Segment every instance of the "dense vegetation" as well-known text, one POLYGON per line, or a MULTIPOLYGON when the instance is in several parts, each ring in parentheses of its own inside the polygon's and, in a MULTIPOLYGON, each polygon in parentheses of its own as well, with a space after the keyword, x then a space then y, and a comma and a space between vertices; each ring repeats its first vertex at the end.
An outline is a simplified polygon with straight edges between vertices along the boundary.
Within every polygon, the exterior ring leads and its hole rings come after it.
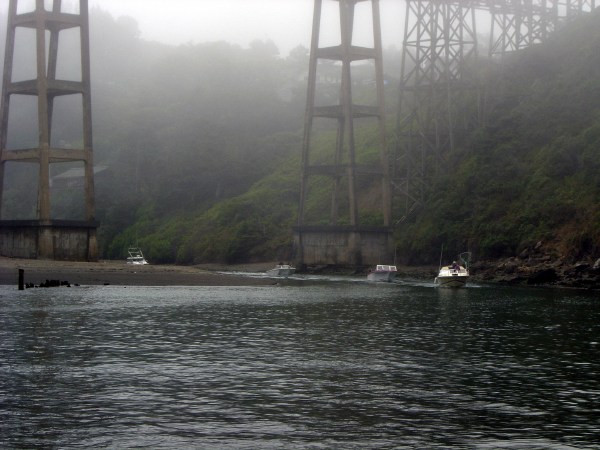
POLYGON ((533 47, 512 56, 484 82, 495 106, 485 126, 475 130, 449 158, 451 171, 439 179, 431 202, 415 222, 398 232, 399 249, 413 261, 435 261, 434 251, 444 245, 457 251, 468 248, 478 256, 492 258, 515 255, 541 241, 554 257, 564 260, 574 260, 598 256, 600 252, 600 51, 600 16, 598 12, 579 20, 553 36, 546 44, 533 47), (501 75, 502 83, 494 81, 501 75))
MULTIPOLYGON (((291 228, 295 222, 299 198, 300 158, 308 52, 301 46, 282 58, 273 43, 256 41, 246 49, 220 42, 172 47, 140 40, 135 22, 122 18, 118 20, 95 8, 91 13, 95 164, 109 168, 96 176, 97 206, 101 250, 103 258, 122 258, 128 245, 139 244, 152 262, 194 263, 286 259, 291 258, 291 228)), ((485 125, 469 132, 448 156, 447 170, 434 183, 431 200, 416 216, 396 229, 397 253, 407 262, 430 263, 436 261, 442 244, 451 251, 472 250, 478 258, 513 255, 541 240, 551 245, 559 258, 583 258, 600 252, 600 16, 594 13, 554 36, 550 42, 515 54, 499 67, 487 68, 483 86, 493 107, 485 125)), ((370 159, 375 130, 361 128, 361 158, 370 159)), ((392 114, 397 101, 396 82, 391 75, 387 103, 392 114)), ((19 180, 12 180, 16 187, 9 190, 7 204, 18 204, 19 180)), ((334 138, 331 130, 323 129, 315 146, 334 138)), ((317 198, 309 207, 318 215, 319 204, 329 205, 317 198)), ((398 62, 397 53, 387 55, 386 62, 398 62)), ((65 212, 73 202, 58 200, 65 212)), ((394 75, 398 68, 388 65, 388 74, 394 75)), ((389 126, 390 141, 393 146, 393 127, 389 126)), ((366 205, 370 200, 367 196, 359 201, 366 205)))

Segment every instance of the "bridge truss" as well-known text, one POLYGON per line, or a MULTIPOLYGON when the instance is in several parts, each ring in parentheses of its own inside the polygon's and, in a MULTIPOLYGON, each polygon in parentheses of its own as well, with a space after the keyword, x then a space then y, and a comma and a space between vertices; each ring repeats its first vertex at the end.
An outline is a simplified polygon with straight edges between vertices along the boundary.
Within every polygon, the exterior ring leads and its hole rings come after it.
POLYGON ((352 265, 375 264, 392 257, 391 238, 391 199, 389 171, 390 164, 386 141, 381 31, 379 0, 330 0, 339 11, 340 45, 324 47, 320 45, 321 22, 323 11, 323 0, 315 0, 314 7, 302 157, 301 193, 297 225, 294 236, 295 259, 298 265, 323 264, 348 264, 352 265), (356 145, 355 122, 359 120, 375 120, 378 128, 377 141, 371 144, 378 150, 379 159, 368 164, 358 161, 355 153, 356 145), (358 202, 361 180, 369 180, 361 186, 368 186, 373 178, 379 178, 381 190, 373 202, 378 204, 379 225, 364 226, 358 202), (356 6, 361 3, 370 7, 372 17, 373 47, 353 45, 356 6), (374 91, 375 104, 360 104, 355 101, 354 92, 356 85, 352 80, 353 71, 373 67, 371 87, 374 91), (331 194, 330 214, 328 224, 321 223, 321 211, 311 218, 310 191, 321 191, 327 188, 331 194), (333 123, 337 132, 335 141, 316 155, 313 129, 316 121, 333 123), (322 105, 318 103, 317 89, 325 84, 329 90, 319 97, 335 103, 322 105), (318 84, 319 68, 330 69, 324 76, 334 82, 318 84))
POLYGON ((397 141, 392 174, 396 223, 404 221, 426 202, 432 179, 444 162, 444 156, 453 148, 460 133, 474 123, 483 121, 483 109, 469 110, 464 102, 479 96, 476 80, 469 78, 469 71, 465 70, 480 54, 476 25, 482 15, 487 15, 490 23, 488 53, 489 58, 498 58, 508 53, 542 42, 566 20, 590 11, 596 7, 596 0, 406 0, 405 26, 397 126, 397 141))
POLYGON ((405 29, 397 122, 396 148, 391 162, 386 149, 379 7, 379 0, 329 0, 339 7, 341 44, 333 47, 319 47, 319 39, 323 0, 315 0, 302 159, 301 194, 295 238, 296 257, 299 264, 365 264, 391 255, 393 225, 405 220, 427 201, 432 180, 444 165, 445 157, 464 133, 484 119, 477 79, 469 79, 468 67, 477 59, 480 51, 476 26, 484 13, 490 19, 488 57, 496 58, 543 41, 566 19, 595 9, 595 0, 406 0, 405 29), (357 163, 355 152, 355 119, 377 118, 380 131, 380 165, 368 167, 357 163), (381 216, 384 222, 378 226, 364 227, 360 221, 365 209, 359 211, 357 192, 361 175, 381 178, 381 216), (353 103, 352 63, 373 60, 377 105, 369 107, 353 103), (359 3, 369 3, 373 12, 374 48, 359 47, 352 44, 355 10, 359 3), (327 67, 337 67, 341 73, 333 77, 337 82, 338 104, 317 106, 318 68, 320 60, 327 67), (331 209, 329 223, 310 224, 309 191, 315 188, 322 191, 326 187, 331 190, 331 209), (337 125, 337 137, 332 150, 315 155, 312 132, 315 120, 332 119, 337 125))
MULTIPOLYGON (((301 262, 307 263, 306 253, 311 251, 313 263, 370 264, 390 255, 391 233, 394 217, 392 196, 390 184, 394 186, 394 194, 404 198, 403 212, 397 222, 406 219, 426 201, 431 179, 442 165, 446 154, 453 148, 461 132, 482 119, 481 109, 468 110, 466 100, 477 95, 477 81, 469 78, 465 69, 480 53, 476 27, 478 15, 487 14, 490 20, 489 57, 497 57, 542 42, 564 21, 596 8, 596 0, 406 0, 405 28, 398 112, 396 152, 390 165, 386 142, 379 0, 331 0, 339 6, 341 44, 333 47, 319 47, 322 0, 315 0, 302 163, 302 184, 296 242, 301 262), (357 162, 354 120, 376 119, 379 129, 377 143, 379 162, 367 165, 357 162), (364 227, 361 222, 357 192, 360 188, 359 177, 381 179, 380 211, 366 221, 371 224, 374 216, 382 221, 379 225, 364 227), (320 59, 339 70, 337 91, 339 102, 332 105, 316 105, 317 64, 320 59), (372 62, 376 105, 354 104, 352 73, 356 63, 372 62), (327 162, 313 153, 312 130, 315 119, 332 119, 337 127, 337 138, 327 162), (329 225, 310 224, 308 195, 312 183, 315 188, 331 187, 331 211, 329 225), (352 45, 355 9, 361 3, 371 6, 374 46, 369 48, 352 45)), ((33 162, 39 165, 37 218, 29 224, 34 231, 23 238, 24 223, 13 224, 0 220, 1 242, 16 242, 11 249, 0 248, 0 253, 8 255, 15 248, 29 248, 27 257, 96 259, 97 255, 91 130, 88 1, 79 0, 79 15, 62 12, 61 0, 36 0, 33 12, 17 14, 17 0, 10 0, 4 75, 0 112, 0 214, 5 165, 10 162, 33 162), (82 163, 84 175, 85 220, 74 223, 59 223, 50 217, 49 164, 62 162, 82 163), (9 148, 7 140, 11 97, 34 96, 38 107, 38 145, 34 148, 9 148), (55 98, 74 95, 82 99, 82 148, 61 148, 51 139, 55 98), (72 28, 80 31, 81 78, 77 81, 57 80, 59 33, 72 28), (17 81, 12 80, 16 28, 31 28, 35 33, 36 78, 17 81), (65 250, 54 245, 65 241, 69 248, 65 250)), ((361 186, 369 189, 369 181, 361 186)))
POLYGON ((47 259, 96 260, 98 256, 96 232, 93 169, 90 70, 89 16, 87 0, 78 0, 78 13, 66 13, 61 0, 36 0, 28 12, 26 4, 21 13, 18 0, 10 0, 3 77, 2 96, 0 102, 0 219, 3 212, 4 177, 7 164, 35 164, 38 168, 38 177, 32 184, 32 189, 37 188, 36 218, 24 220, 0 220, 0 253, 4 256, 47 259), (84 220, 55 220, 51 215, 50 165, 63 163, 79 164, 84 177, 83 188, 84 206, 84 220), (11 142, 9 138, 16 119, 9 120, 9 116, 18 116, 12 105, 25 97, 33 98, 37 111, 37 146, 23 148, 23 142, 11 142), (62 144, 55 136, 57 113, 61 99, 72 99, 81 105, 80 142, 75 146, 62 144), (59 53, 67 49, 62 39, 72 29, 79 40, 79 79, 69 80, 59 78, 61 67, 59 53), (32 69, 33 78, 17 79, 14 69, 15 53, 16 48, 34 61, 32 69), (26 41, 28 36, 33 37, 30 42, 26 41))

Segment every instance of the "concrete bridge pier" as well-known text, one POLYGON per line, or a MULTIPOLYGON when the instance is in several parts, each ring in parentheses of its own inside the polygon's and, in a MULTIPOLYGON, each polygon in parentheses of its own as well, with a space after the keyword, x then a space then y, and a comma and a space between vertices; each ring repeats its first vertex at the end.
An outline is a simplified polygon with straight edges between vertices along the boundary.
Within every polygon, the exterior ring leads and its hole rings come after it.
POLYGON ((37 213, 33 220, 0 220, 0 254, 4 256, 30 258, 70 260, 98 260, 98 247, 96 237, 95 204, 93 173, 89 29, 88 0, 78 0, 78 6, 73 13, 58 0, 50 1, 36 0, 32 9, 18 8, 19 0, 10 0, 0 110, 0 218, 8 218, 3 206, 4 174, 13 164, 33 163, 39 166, 37 213), (54 220, 51 215, 50 165, 63 163, 82 164, 84 169, 83 191, 85 200, 85 215, 82 220, 54 220), (10 115, 18 115, 18 108, 10 99, 15 96, 27 96, 35 98, 37 105, 38 143, 34 148, 22 148, 22 143, 9 141, 9 125, 16 126, 8 120, 10 115), (80 101, 82 106, 82 117, 80 135, 65 136, 73 142, 63 142, 55 136, 55 100, 60 97, 80 101), (58 54, 64 33, 74 29, 79 38, 80 62, 81 70, 66 79, 57 78, 60 71, 58 54), (30 57, 36 77, 31 79, 15 79, 13 64, 16 51, 30 57), (36 43, 27 42, 17 30, 34 30, 36 43))
POLYGON ((35 220, 16 220, 12 221, 0 221, 0 255, 16 258, 79 261, 98 261, 98 247, 96 233, 97 223, 93 222, 71 221, 53 221, 43 222, 35 220))
POLYGON ((314 265, 360 266, 392 263, 394 256, 394 248, 392 232, 391 228, 380 227, 310 226, 298 227, 294 230, 294 245, 297 267, 304 267, 314 265))
POLYGON ((320 38, 323 0, 314 0, 314 9, 302 154, 300 201, 297 226, 294 231, 296 262, 300 268, 305 265, 332 265, 355 266, 391 262, 393 255, 391 224, 391 192, 388 151, 386 142, 384 88, 379 0, 339 0, 340 45, 332 46, 322 45, 320 38), (363 124, 369 120, 378 132, 377 143, 379 160, 362 163, 357 155, 359 148, 355 134, 355 124, 358 120, 363 124), (363 2, 370 6, 373 32, 373 47, 356 45, 354 38, 356 5, 363 2), (373 102, 363 104, 354 102, 352 73, 359 66, 371 68, 374 83, 370 84, 373 102), (314 145, 313 124, 317 121, 328 121, 337 125, 336 139, 328 144, 326 149, 314 145), (321 98, 318 87, 321 78, 332 67, 338 67, 339 98, 321 98), (373 189, 378 198, 367 204, 360 201, 361 187, 367 184, 381 187, 373 189), (309 197, 320 194, 319 202, 327 201, 330 205, 328 218, 324 210, 311 211, 309 197), (361 225, 361 217, 374 213, 381 216, 381 226, 369 227, 361 225), (330 196, 323 195, 323 186, 330 191, 330 196), (322 225, 327 220, 328 226, 322 225))

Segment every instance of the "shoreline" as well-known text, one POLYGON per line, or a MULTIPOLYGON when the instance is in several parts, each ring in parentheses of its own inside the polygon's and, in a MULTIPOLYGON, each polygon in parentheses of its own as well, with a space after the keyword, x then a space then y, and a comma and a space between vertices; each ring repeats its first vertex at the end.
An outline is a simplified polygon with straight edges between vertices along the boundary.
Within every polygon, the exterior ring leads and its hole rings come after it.
MULTIPOLYGON (((74 285, 160 286, 273 286, 279 284, 276 278, 249 276, 249 274, 262 273, 275 266, 276 262, 268 262, 226 265, 217 263, 191 266, 167 265, 132 265, 120 260, 101 260, 97 262, 81 262, 41 260, 0 257, 0 285, 9 285, 18 286, 18 269, 24 269, 24 283, 38 286, 48 280, 56 280, 74 285)), ((504 285, 520 285, 587 289, 600 290, 600 259, 593 263, 582 263, 568 264, 558 261, 550 263, 546 260, 508 258, 494 261, 479 261, 472 265, 471 277, 473 281, 504 285)), ((309 267, 304 273, 316 275, 366 276, 367 268, 353 268, 329 266, 309 267)), ((437 273, 437 266, 412 266, 398 265, 398 276, 417 279, 433 280, 437 273)))
POLYGON ((131 265, 121 261, 102 260, 97 262, 83 262, 36 260, 0 257, 0 285, 11 285, 18 286, 19 269, 24 269, 24 283, 38 286, 47 280, 56 280, 74 285, 156 286, 270 286, 278 284, 276 280, 268 278, 254 278, 234 273, 224 273, 193 266, 159 265, 131 265))
MULTIPOLYGON (((253 277, 248 274, 263 273, 275 266, 276 262, 233 264, 206 263, 194 266, 164 265, 132 265, 120 260, 101 260, 97 262, 83 262, 44 260, 0 257, 0 285, 9 285, 18 286, 19 269, 24 269, 24 283, 38 286, 48 280, 56 280, 60 282, 67 282, 71 285, 88 285, 97 286, 104 285, 127 286, 273 286, 280 283, 276 278, 253 277)), ((353 269, 341 267, 320 267, 312 268, 303 273, 323 275, 360 276, 364 275, 366 280, 367 268, 353 269)), ((421 279, 433 279, 437 270, 429 266, 398 266, 400 276, 421 279)))

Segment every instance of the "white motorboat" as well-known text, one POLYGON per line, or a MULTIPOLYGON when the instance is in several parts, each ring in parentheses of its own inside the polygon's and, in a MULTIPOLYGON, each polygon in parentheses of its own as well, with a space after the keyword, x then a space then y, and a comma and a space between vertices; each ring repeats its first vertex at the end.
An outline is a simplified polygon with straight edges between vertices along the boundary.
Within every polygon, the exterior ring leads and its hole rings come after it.
POLYGON ((271 269, 266 272, 268 276, 283 276, 285 277, 294 274, 296 269, 292 265, 286 264, 278 264, 275 268, 271 269))
POLYGON ((435 278, 434 282, 441 287, 461 287, 465 286, 467 281, 469 277, 469 272, 465 267, 458 265, 454 266, 452 265, 441 267, 437 277, 435 278))
POLYGON ((367 280, 372 281, 389 282, 393 281, 397 273, 397 267, 394 265, 377 265, 374 269, 370 270, 367 276, 367 280))
POLYGON ((128 250, 127 264, 140 265, 144 265, 149 264, 145 259, 145 258, 140 248, 136 247, 130 247, 128 250))
POLYGON ((460 259, 463 261, 464 265, 461 265, 455 261, 451 265, 440 267, 438 275, 433 282, 440 287, 464 287, 466 284, 469 277, 469 273, 468 264, 470 253, 467 252, 460 255, 460 259))

